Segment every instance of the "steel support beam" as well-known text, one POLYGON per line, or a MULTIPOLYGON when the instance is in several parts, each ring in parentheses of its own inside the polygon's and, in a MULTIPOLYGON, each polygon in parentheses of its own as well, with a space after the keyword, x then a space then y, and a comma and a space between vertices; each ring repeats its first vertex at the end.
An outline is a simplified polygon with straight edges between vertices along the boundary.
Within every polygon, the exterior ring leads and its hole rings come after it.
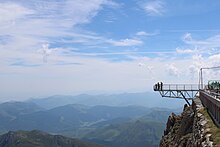
POLYGON ((179 91, 182 96, 190 107, 190 104, 188 100, 186 98, 184 94, 180 91, 179 91))

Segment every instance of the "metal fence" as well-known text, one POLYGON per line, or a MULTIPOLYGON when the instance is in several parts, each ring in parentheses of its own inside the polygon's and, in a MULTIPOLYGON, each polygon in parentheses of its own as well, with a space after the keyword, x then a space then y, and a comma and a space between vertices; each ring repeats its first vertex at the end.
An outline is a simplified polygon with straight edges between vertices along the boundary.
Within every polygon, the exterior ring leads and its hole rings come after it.
POLYGON ((171 91, 175 90, 188 91, 198 91, 199 89, 199 85, 197 84, 162 84, 158 83, 160 84, 155 84, 154 88, 156 92, 157 90, 166 91, 171 91))
POLYGON ((199 85, 197 84, 164 84, 163 90, 192 90, 190 91, 194 90, 198 91, 199 89, 199 85))

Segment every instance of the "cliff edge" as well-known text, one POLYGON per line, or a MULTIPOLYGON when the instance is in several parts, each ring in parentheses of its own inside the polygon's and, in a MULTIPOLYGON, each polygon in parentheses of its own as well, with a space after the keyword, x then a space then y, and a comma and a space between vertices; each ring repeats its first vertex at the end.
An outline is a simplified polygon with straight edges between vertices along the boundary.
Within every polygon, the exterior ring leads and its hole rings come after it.
POLYGON ((203 106, 199 98, 195 98, 193 101, 191 106, 189 106, 185 105, 183 111, 180 115, 176 115, 173 113, 169 116, 164 133, 160 142, 160 147, 166 147, 193 146, 213 146, 217 145, 217 144, 213 142, 213 139, 209 123, 211 122, 211 120, 207 113, 206 109, 203 106))

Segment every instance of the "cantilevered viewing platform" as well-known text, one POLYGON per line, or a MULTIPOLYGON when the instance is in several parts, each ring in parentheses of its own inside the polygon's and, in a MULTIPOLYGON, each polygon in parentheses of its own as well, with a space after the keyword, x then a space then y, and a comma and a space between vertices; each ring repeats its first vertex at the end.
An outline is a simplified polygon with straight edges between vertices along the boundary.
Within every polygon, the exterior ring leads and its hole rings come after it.
POLYGON ((220 126, 220 81, 218 77, 217 80, 209 80, 206 85, 204 84, 203 83, 203 70, 205 70, 220 69, 220 66, 215 66, 217 67, 212 67, 200 68, 199 76, 199 80, 198 84, 164 84, 161 82, 156 83, 153 87, 154 91, 158 91, 162 97, 174 98, 185 99, 185 100, 189 106, 190 105, 189 100, 193 100, 197 95, 198 92, 198 97, 201 101, 204 107, 205 106, 206 107, 210 115, 217 125, 219 128, 220 126))
POLYGON ((161 82, 159 82, 155 84, 153 88, 154 88, 154 91, 158 91, 161 95, 163 97, 174 98, 185 99, 188 105, 190 105, 189 100, 192 100, 196 95, 199 91, 199 85, 197 84, 164 84, 161 82))
POLYGON ((162 97, 174 98, 185 99, 185 100, 189 106, 190 105, 189 101, 196 97, 197 93, 199 93, 199 96, 198 96, 202 103, 207 109, 210 115, 214 121, 217 126, 220 127, 220 81, 212 81, 205 85, 201 86, 201 84, 164 84, 161 82, 156 83, 153 88, 154 88, 154 91, 158 91, 162 97), (217 88, 214 86, 218 85, 217 88))

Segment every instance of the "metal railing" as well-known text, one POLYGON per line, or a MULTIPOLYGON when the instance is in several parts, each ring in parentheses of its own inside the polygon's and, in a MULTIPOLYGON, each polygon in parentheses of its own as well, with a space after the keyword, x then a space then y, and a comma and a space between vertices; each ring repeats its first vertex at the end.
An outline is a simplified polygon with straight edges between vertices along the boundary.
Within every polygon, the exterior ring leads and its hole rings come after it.
POLYGON ((186 91, 184 90, 189 91, 187 90, 194 91, 198 91, 199 89, 199 85, 197 84, 164 84, 162 88, 164 90, 177 90, 186 91))
POLYGON ((157 91, 175 91, 173 90, 177 91, 175 90, 186 91, 198 91, 199 89, 199 84, 162 84, 162 86, 159 82, 159 84, 155 84, 154 86, 154 90, 157 91))
POLYGON ((213 98, 220 100, 220 93, 213 92, 208 90, 203 90, 203 91, 212 96, 213 96, 213 98))

